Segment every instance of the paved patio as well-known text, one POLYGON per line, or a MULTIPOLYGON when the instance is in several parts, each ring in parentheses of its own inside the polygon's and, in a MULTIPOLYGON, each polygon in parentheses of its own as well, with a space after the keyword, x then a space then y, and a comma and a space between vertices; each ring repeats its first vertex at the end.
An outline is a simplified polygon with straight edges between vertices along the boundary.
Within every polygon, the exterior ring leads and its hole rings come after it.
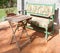
MULTIPOLYGON (((39 32, 33 31, 35 30, 27 29, 29 36, 31 36, 32 38, 32 42, 29 44, 27 44, 24 48, 23 47, 21 52, 19 52, 19 51, 15 43, 10 45, 11 35, 12 37, 12 32, 10 28, 8 28, 0 30, 0 53, 56 53, 60 53, 60 35, 59 34, 55 32, 54 35, 48 37, 48 41, 47 43, 44 37, 44 34, 39 32)), ((16 36, 19 43, 21 44, 22 43, 26 40, 26 36, 24 34, 26 33, 23 34, 22 39, 21 41, 19 38, 19 36, 21 32, 22 28, 20 27, 19 31, 16 32, 16 36)))

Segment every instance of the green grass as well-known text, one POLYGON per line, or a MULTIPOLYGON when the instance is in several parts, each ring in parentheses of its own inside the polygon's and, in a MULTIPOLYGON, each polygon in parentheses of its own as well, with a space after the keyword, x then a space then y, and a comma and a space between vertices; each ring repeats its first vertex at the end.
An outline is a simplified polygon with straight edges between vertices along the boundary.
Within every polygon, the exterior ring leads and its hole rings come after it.
POLYGON ((5 12, 5 10, 4 9, 0 9, 0 18, 1 18, 6 15, 5 12))
MULTIPOLYGON (((12 8, 10 8, 0 9, 0 20, 1 22, 6 15, 6 9, 12 9, 13 9, 15 14, 17 11, 16 7, 12 8)), ((11 10, 9 10, 9 11, 10 11, 11 10)))

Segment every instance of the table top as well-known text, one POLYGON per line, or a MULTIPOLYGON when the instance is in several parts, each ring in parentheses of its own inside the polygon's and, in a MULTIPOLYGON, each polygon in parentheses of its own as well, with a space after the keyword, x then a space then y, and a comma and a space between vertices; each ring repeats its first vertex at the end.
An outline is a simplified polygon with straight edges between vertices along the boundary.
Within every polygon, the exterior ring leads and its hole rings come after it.
POLYGON ((17 15, 13 16, 5 17, 7 18, 5 19, 11 22, 19 22, 25 20, 27 20, 33 18, 31 16, 23 15, 17 15))

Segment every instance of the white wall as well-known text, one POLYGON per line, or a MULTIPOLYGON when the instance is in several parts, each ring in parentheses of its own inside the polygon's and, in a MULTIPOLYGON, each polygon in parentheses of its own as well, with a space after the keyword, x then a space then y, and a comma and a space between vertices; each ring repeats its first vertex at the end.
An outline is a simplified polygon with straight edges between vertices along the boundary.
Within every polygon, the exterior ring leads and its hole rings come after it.
POLYGON ((18 11, 22 10, 21 9, 22 4, 21 6, 21 0, 17 0, 17 15, 18 13, 19 15, 18 11))
POLYGON ((17 0, 17 10, 21 10, 21 0, 17 0))

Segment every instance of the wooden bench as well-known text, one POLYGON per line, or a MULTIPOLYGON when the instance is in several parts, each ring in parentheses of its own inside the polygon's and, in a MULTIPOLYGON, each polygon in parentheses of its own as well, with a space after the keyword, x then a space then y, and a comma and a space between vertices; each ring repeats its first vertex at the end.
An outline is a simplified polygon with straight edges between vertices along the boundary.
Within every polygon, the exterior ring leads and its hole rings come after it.
POLYGON ((30 22, 39 27, 41 27, 45 29, 45 38, 47 39, 49 34, 51 33, 49 31, 48 33, 48 28, 51 27, 52 27, 52 31, 54 31, 54 23, 53 25, 54 21, 54 17, 55 9, 55 4, 42 4, 30 3, 27 2, 26 6, 26 10, 25 14, 32 16, 32 20, 31 18, 30 22))

